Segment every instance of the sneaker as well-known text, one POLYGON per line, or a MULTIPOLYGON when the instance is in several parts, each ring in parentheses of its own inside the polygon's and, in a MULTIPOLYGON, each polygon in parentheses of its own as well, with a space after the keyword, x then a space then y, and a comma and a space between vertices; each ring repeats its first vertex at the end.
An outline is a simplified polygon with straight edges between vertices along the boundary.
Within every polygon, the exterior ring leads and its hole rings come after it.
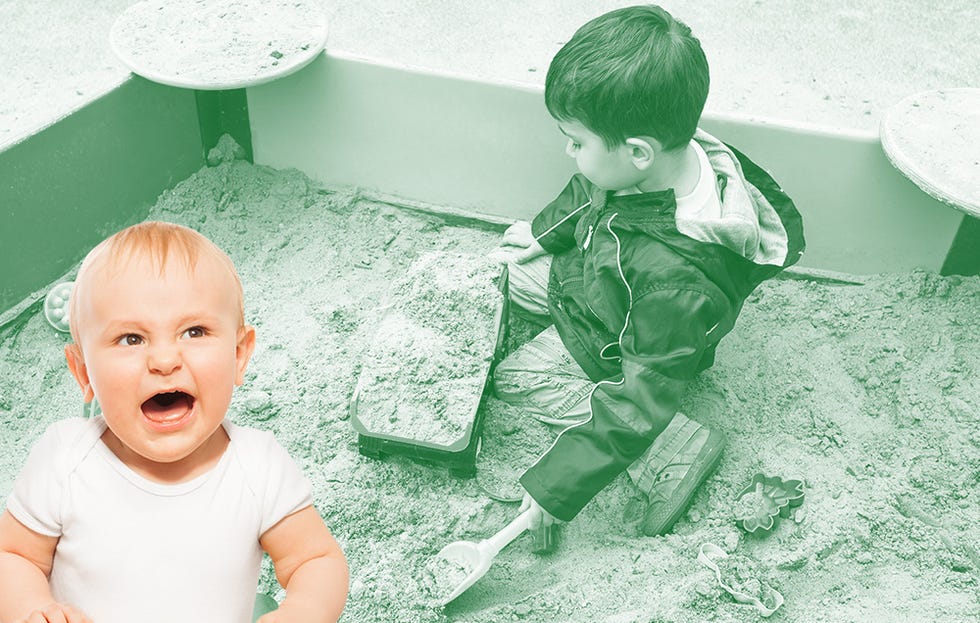
POLYGON ((696 490, 707 478, 719 462, 725 443, 725 437, 719 432, 713 431, 688 420, 688 427, 693 429, 687 439, 672 457, 668 457, 663 466, 657 473, 653 484, 648 493, 648 504, 640 525, 642 533, 648 536, 655 536, 664 534, 671 530, 674 525, 690 505, 696 490))

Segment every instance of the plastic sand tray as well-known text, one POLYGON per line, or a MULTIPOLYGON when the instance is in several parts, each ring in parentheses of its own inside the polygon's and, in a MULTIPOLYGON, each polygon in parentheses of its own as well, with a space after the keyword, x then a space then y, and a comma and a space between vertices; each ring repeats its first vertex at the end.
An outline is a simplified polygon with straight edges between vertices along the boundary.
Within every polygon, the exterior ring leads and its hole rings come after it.
POLYGON ((377 458, 399 453, 424 461, 446 464, 455 475, 474 476, 482 422, 480 407, 493 365, 499 359, 506 328, 506 271, 484 258, 457 253, 433 252, 420 257, 403 276, 392 284, 386 311, 367 352, 351 404, 351 418, 363 454, 377 458))

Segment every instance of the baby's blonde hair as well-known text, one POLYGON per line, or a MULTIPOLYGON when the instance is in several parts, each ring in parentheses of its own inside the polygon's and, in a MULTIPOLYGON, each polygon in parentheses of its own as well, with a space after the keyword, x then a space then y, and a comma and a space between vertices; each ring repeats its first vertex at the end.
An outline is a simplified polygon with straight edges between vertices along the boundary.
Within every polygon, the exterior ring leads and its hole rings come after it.
POLYGON ((134 258, 148 258, 163 274, 168 260, 172 255, 182 260, 187 270, 193 270, 202 253, 218 259, 227 269, 236 284, 239 314, 239 327, 244 325, 243 287, 234 264, 227 254, 205 236, 185 226, 159 221, 146 221, 126 228, 111 236, 92 249, 83 261, 76 278, 75 287, 69 301, 69 323, 73 341, 79 342, 78 327, 76 323, 79 286, 85 286, 85 276, 99 263, 111 269, 134 258))

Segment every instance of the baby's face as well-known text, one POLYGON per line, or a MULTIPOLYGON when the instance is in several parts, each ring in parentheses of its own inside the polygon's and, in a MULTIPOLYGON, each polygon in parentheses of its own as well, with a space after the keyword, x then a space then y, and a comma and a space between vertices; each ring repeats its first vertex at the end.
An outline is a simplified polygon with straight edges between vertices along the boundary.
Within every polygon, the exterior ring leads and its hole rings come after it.
POLYGON ((202 253, 192 271, 180 259, 170 258, 162 271, 146 258, 135 257, 108 273, 105 266, 93 266, 85 281, 76 312, 83 377, 73 370, 81 385, 89 381, 111 432, 131 455, 119 457, 144 466, 185 461, 185 467, 193 468, 195 461, 206 461, 207 442, 216 434, 227 411, 235 384, 240 384, 254 343, 254 329, 241 326, 236 281, 218 259, 202 253))

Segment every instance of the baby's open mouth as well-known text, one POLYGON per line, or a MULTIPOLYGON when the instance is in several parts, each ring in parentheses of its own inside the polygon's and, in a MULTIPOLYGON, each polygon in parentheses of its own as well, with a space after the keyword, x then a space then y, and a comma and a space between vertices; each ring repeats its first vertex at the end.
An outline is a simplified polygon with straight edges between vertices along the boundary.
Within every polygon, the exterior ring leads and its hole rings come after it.
POLYGON ((189 413, 194 403, 194 398, 185 392, 175 391, 156 394, 141 405, 142 413, 151 421, 162 423, 175 422, 189 413))

